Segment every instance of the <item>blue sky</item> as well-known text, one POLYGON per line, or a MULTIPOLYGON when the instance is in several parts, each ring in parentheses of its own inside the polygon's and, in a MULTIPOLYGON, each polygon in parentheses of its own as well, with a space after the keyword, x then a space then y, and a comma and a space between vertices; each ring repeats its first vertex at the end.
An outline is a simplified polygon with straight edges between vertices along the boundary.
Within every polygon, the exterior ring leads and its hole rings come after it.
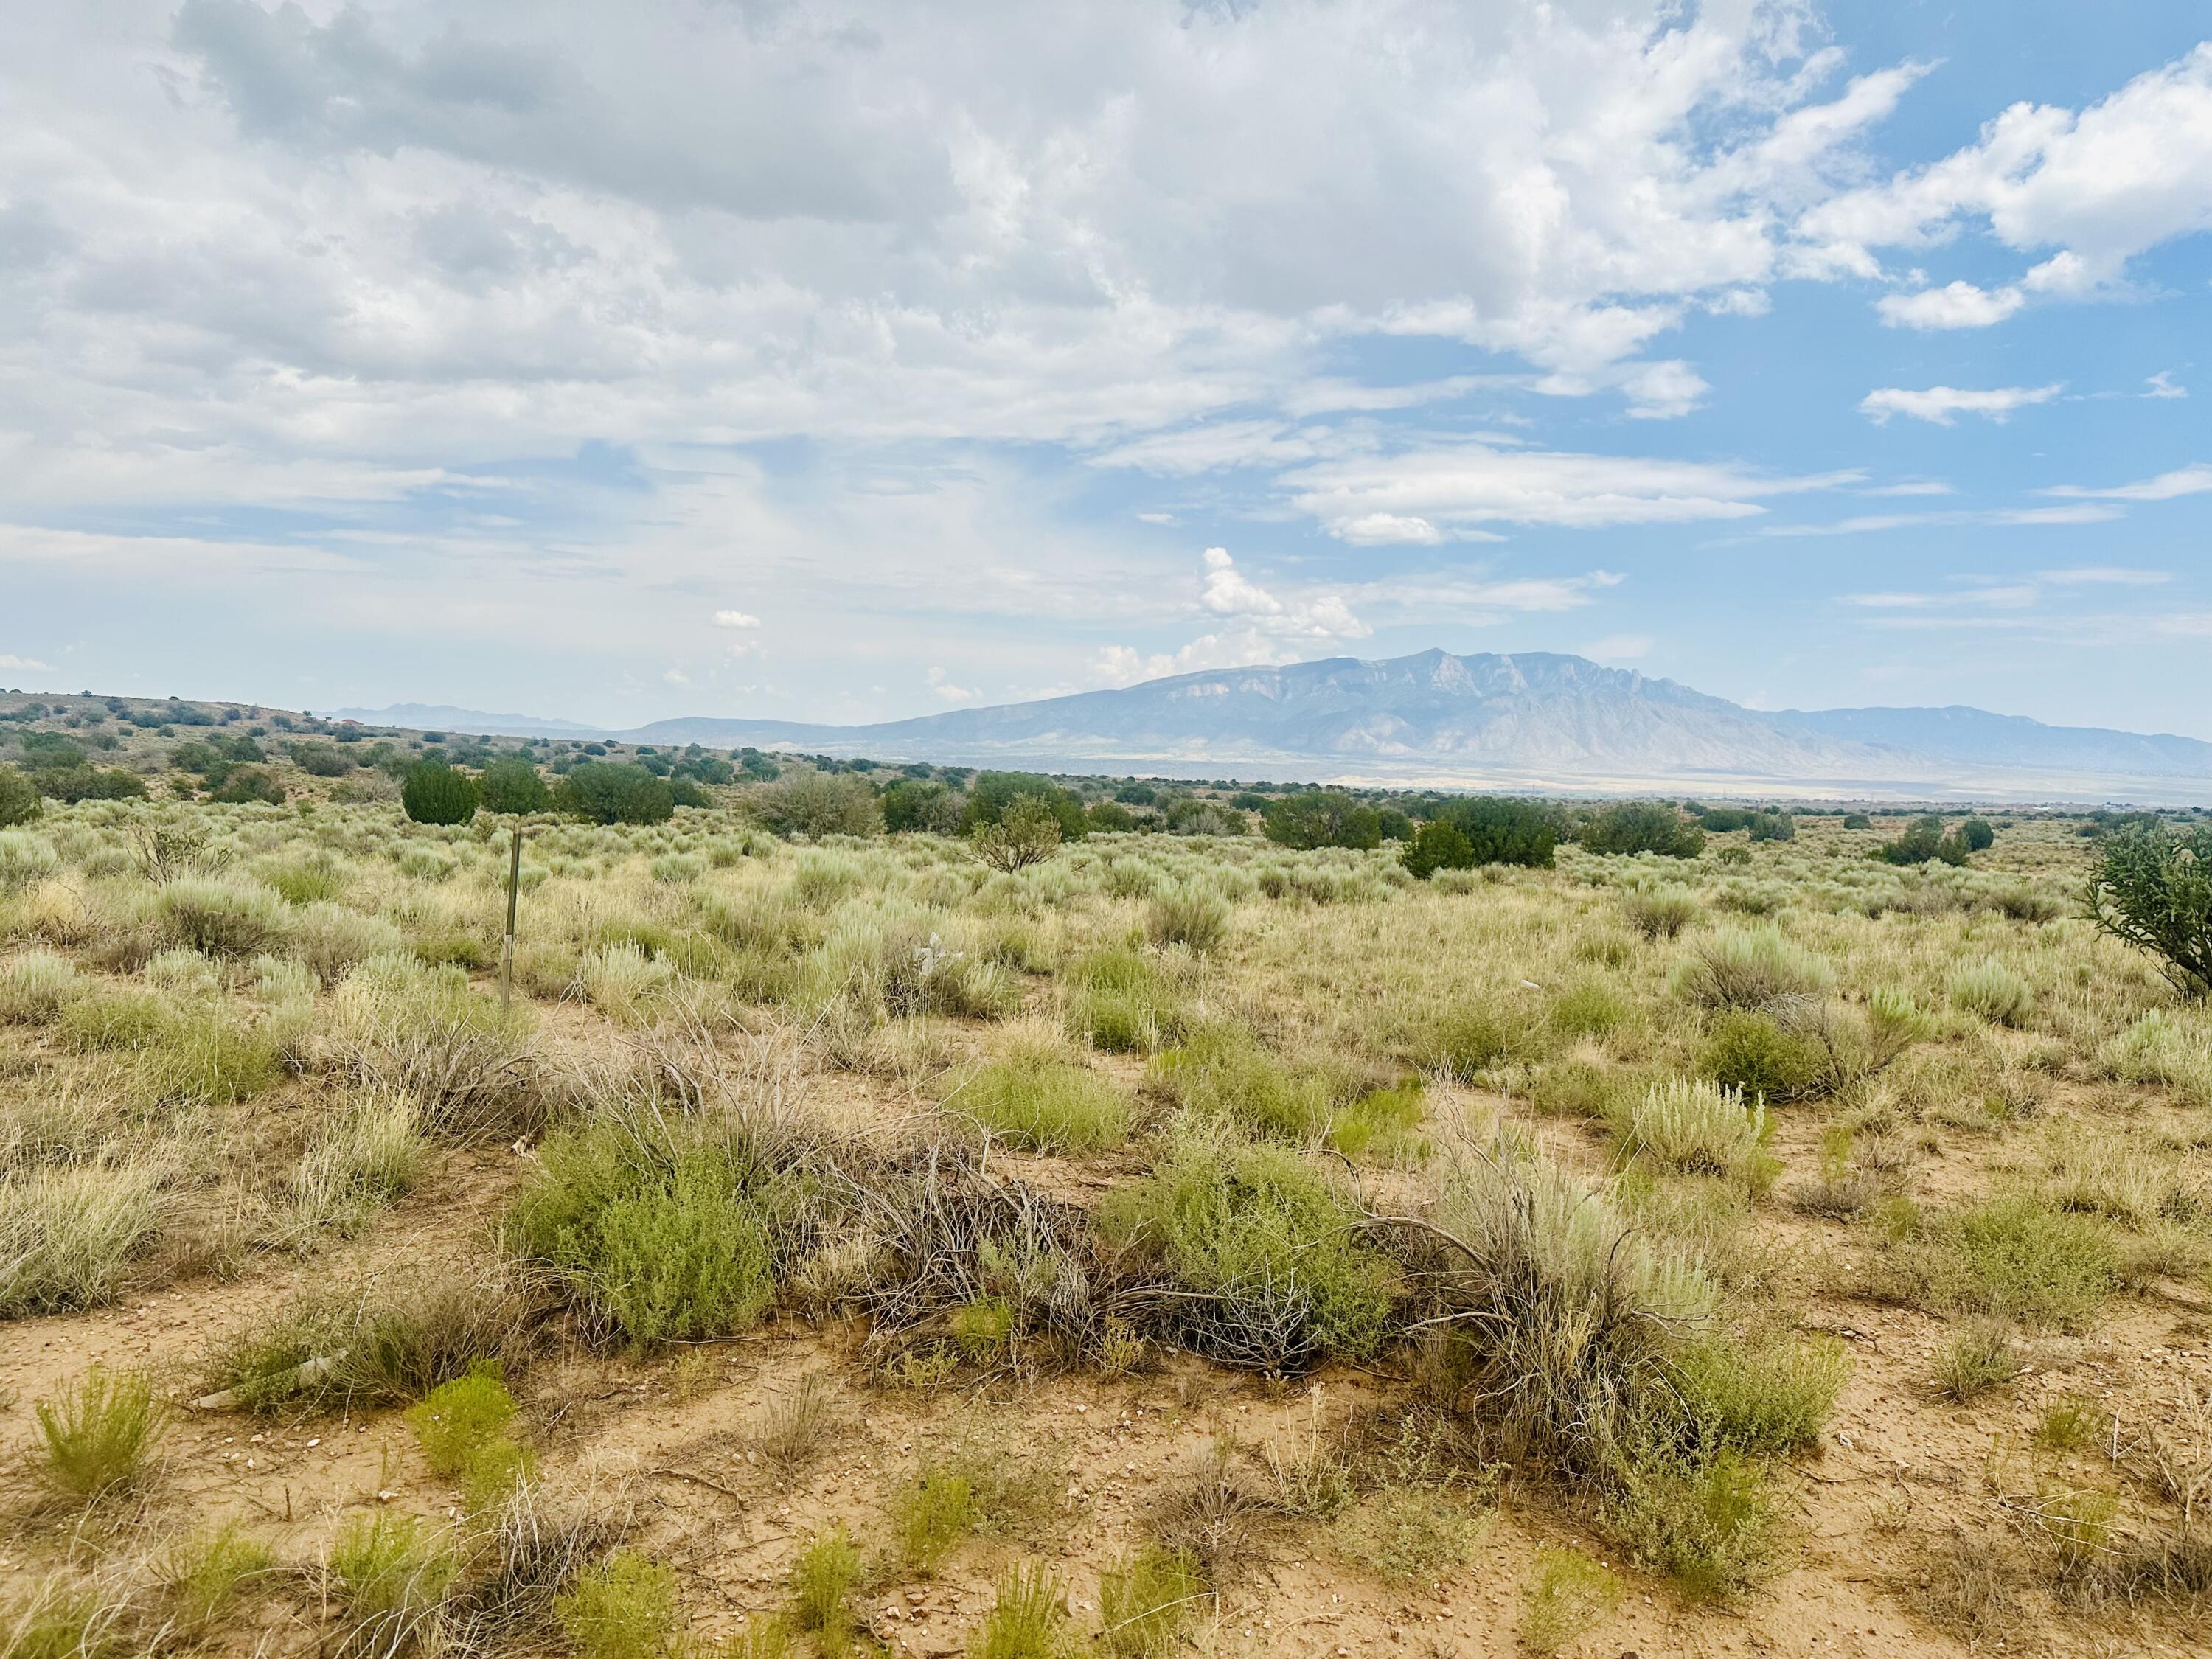
POLYGON ((2212 44, 2199 6, 1863 6, 1271 0, 1231 4, 766 0, 613 8, 578 0, 264 5, 259 0, 93 0, 16 23, 0 80, 0 684, 346 706, 421 700, 628 726, 678 713, 861 720, 1117 684, 1180 669, 1426 649, 1574 651, 1766 707, 1966 702, 2043 719, 2212 735, 2212 44))

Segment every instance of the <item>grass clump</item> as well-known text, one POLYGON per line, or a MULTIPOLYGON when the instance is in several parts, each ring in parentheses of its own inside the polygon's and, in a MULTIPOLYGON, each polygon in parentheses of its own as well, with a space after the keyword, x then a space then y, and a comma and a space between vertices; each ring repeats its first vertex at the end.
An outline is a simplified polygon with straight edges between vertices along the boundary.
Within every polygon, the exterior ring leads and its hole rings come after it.
POLYGON ((932 1576, 972 1532, 977 1517, 974 1487, 966 1473, 941 1464, 926 1463, 893 1499, 890 1517, 898 1562, 906 1571, 925 1577, 932 1576))
POLYGON ((842 1522, 817 1534, 799 1555, 791 1568, 792 1621, 799 1630, 814 1635, 824 1655, 842 1655, 853 1645, 855 1622, 849 1598, 865 1583, 865 1562, 842 1522))
POLYGON ((1686 888, 1670 885, 1631 890, 1622 900, 1623 915, 1628 924, 1646 939, 1673 939, 1695 922, 1703 911, 1695 894, 1686 888))
POLYGON ((1371 1091, 1336 1109, 1329 1121, 1326 1143, 1348 1158, 1395 1164, 1418 1164, 1428 1157, 1432 1147, 1419 1130, 1425 1116, 1425 1092, 1418 1077, 1392 1087, 1371 1091))
POLYGON ((1938 1395, 1954 1402, 1966 1403, 2014 1380, 2021 1373, 2023 1360, 2006 1327, 1999 1321, 1972 1320, 1949 1331, 1939 1350, 1930 1381, 1938 1395))
POLYGON ((1345 1513, 1335 1524, 1335 1546, 1346 1559, 1391 1584, 1403 1587, 1438 1579, 1465 1562, 1487 1528, 1491 1516, 1471 1506, 1465 1495, 1445 1486, 1391 1483, 1345 1513))
POLYGON ((1168 1550, 1156 1543, 1146 1543, 1102 1575, 1100 1589, 1101 1646, 1116 1659, 1158 1659, 1176 1648, 1185 1628, 1196 1619, 1212 1593, 1188 1553, 1168 1550))
POLYGON ((570 1588, 553 1601, 554 1617, 574 1659, 669 1659, 680 1651, 678 1638, 679 1613, 674 1571, 635 1551, 623 1548, 576 1577, 570 1588))
POLYGON ((538 1127, 535 1114, 517 1115, 517 1103, 526 1104, 529 1091, 519 1089, 516 1073, 527 1051, 530 1021, 524 1004, 507 1008, 472 989, 466 971, 458 965, 429 966, 395 951, 370 957, 345 977, 337 994, 331 1033, 342 1057, 362 1082, 405 1094, 422 1107, 424 1129, 433 1133, 524 1133, 538 1127))
POLYGON ((2033 1434, 2034 1443, 2041 1449, 2060 1455, 2074 1454, 2097 1442, 2111 1418, 2091 1401, 2080 1394, 2068 1394, 2046 1403, 2039 1412, 2033 1434))
POLYGON ((1553 1000, 1547 1017, 1552 1028, 1567 1039, 1601 1038, 1624 1024, 1632 1017, 1632 1005, 1620 991, 1604 979, 1583 978, 1570 985, 1553 1000))
POLYGON ((1778 930, 1771 928, 1725 931, 1698 941, 1676 964, 1668 981, 1674 994, 1707 1008, 1763 1009, 1790 999, 1824 995, 1834 984, 1834 970, 1826 962, 1784 939, 1778 930))
POLYGON ((1070 1029, 1096 1047, 1113 1052, 1152 1053, 1176 1042, 1182 1033, 1186 1018, 1179 994, 1153 963, 1135 951, 1108 949, 1078 959, 1068 973, 1066 1010, 1070 1029))
POLYGON ((156 1229, 161 1212, 162 1171, 148 1163, 130 1160, 116 1163, 0 1165, 0 1318, 59 1312, 96 1305, 109 1299, 127 1280, 137 1256, 156 1229))
POLYGON ((1231 909, 1219 896, 1205 887, 1177 886, 1152 898, 1146 908, 1146 933, 1154 945, 1182 945, 1203 955, 1217 951, 1227 931, 1231 909))
POLYGON ((1614 1615, 1623 1594, 1620 1577, 1579 1547, 1546 1544, 1537 1547, 1534 1574, 1524 1597, 1516 1631, 1522 1643, 1532 1652, 1549 1658, 1575 1643, 1614 1615))
POLYGON ((506 1368, 521 1361, 531 1310, 528 1302, 504 1283, 426 1274, 380 1282, 349 1301, 311 1301, 276 1310, 265 1322, 216 1346, 207 1359, 204 1381, 211 1390, 230 1390, 239 1406, 252 1411, 316 1410, 358 1404, 394 1407, 416 1401, 437 1387, 488 1363, 506 1368))
POLYGON ((1707 1076, 1747 1094, 1778 1103, 1807 1099, 1822 1093, 1830 1081, 1830 1052, 1814 1036, 1785 1028, 1766 1012, 1737 1009, 1723 1012, 1714 1022, 1710 1035, 1699 1052, 1699 1068, 1707 1076))
POLYGON ((383 1092, 352 1102, 323 1127, 295 1168, 291 1179, 289 1232, 303 1244, 330 1231, 343 1235, 358 1230, 370 1214, 414 1189, 424 1149, 416 1128, 418 1109, 403 1095, 383 1092))
POLYGON ((246 957, 279 948, 289 928, 290 916, 283 898, 264 885, 213 877, 186 877, 171 881, 161 889, 156 914, 160 934, 168 945, 214 956, 246 957))
POLYGON ((1709 1276, 1681 1255, 1656 1247, 1605 1194, 1593 1191, 1551 1162, 1503 1140, 1484 1152, 1455 1156, 1445 1170, 1431 1223, 1405 1242, 1420 1266, 1425 1302, 1414 1310, 1440 1330, 1456 1326, 1479 1337, 1461 1349, 1467 1372, 1461 1383, 1487 1402, 1484 1426, 1502 1456, 1603 1481, 1621 1461, 1642 1420, 1674 1399, 1667 1369, 1676 1329, 1693 1329, 1711 1314, 1717 1291, 1709 1276))
POLYGON ((179 1622, 188 1631, 204 1630, 240 1598, 252 1581, 273 1573, 276 1560, 270 1548, 231 1522, 213 1532, 195 1536, 172 1547, 158 1571, 161 1581, 171 1597, 179 1622))
POLYGON ((1725 1600, 1754 1585, 1772 1567, 1778 1515, 1769 1478, 1759 1462, 1730 1446, 1680 1448, 1662 1444, 1645 1447, 1624 1462, 1608 1487, 1602 1509, 1606 1528, 1639 1566, 1669 1577, 1686 1597, 1694 1601, 1725 1600))
POLYGON ((1742 1091, 1721 1083, 1672 1078, 1656 1083, 1630 1110, 1623 1137, 1627 1151, 1668 1169, 1688 1173, 1714 1175, 1737 1180, 1757 1191, 1770 1184, 1777 1168, 1762 1149, 1770 1127, 1764 1102, 1756 1097, 1747 1102, 1742 1091))
POLYGON ((542 1150, 538 1179, 508 1220, 509 1247, 515 1254, 550 1267, 596 1330, 643 1351, 676 1341, 728 1336, 755 1323, 769 1309, 775 1291, 771 1231, 789 1196, 788 1184, 744 1140, 689 1124, 656 1134, 603 1122, 550 1139, 542 1150))
POLYGON ((966 1079, 946 1102, 949 1106, 981 1123, 1018 1148, 1048 1152, 1088 1152, 1121 1146, 1127 1139, 1131 1107, 1125 1095, 1109 1079, 1085 1065, 1064 1060, 1041 1048, 1018 1047, 966 1079))
POLYGON ((2026 978, 1991 958, 1961 969, 1950 981, 1948 995, 1951 1005, 1994 1024, 2018 1029, 2026 1027, 2033 1015, 2035 1000, 2033 987, 2026 978))
POLYGON ((1510 1057, 1522 1045, 1526 1035, 1520 1024, 1481 1005, 1453 1009, 1431 1021, 1414 1040, 1413 1057, 1417 1065, 1459 1082, 1472 1082, 1480 1073, 1510 1057))
POLYGON ((1179 1105, 1195 1116, 1252 1133, 1306 1143, 1319 1135, 1328 1123, 1331 1098, 1324 1079, 1294 1071, 1241 1027, 1214 1024, 1199 1030, 1182 1046, 1159 1055, 1153 1067, 1154 1078, 1179 1105))
POLYGON ((1848 1352, 1841 1340, 1827 1336, 1803 1341, 1784 1337, 1747 1343, 1708 1339, 1691 1345, 1676 1361, 1675 1369, 1686 1409, 1692 1421, 1711 1438, 1754 1455, 1786 1455, 1815 1445, 1851 1370, 1848 1352))
POLYGON ((525 1449, 507 1432, 516 1413, 516 1406, 493 1364, 480 1363, 466 1374, 436 1386, 407 1415, 433 1472, 459 1483, 473 1507, 482 1508, 526 1474, 530 1465, 525 1449))
POLYGON ((459 1562, 448 1529, 410 1514, 386 1510, 351 1518, 332 1546, 328 1565, 332 1584, 345 1609, 356 1641, 364 1651, 404 1651, 414 1635, 443 1601, 459 1573, 459 1562))
POLYGON ((161 1430, 162 1414, 154 1397, 150 1376, 142 1370, 112 1370, 95 1363, 76 1384, 54 1399, 38 1401, 34 1410, 43 1446, 42 1473, 47 1481, 66 1495, 89 1500, 137 1482, 143 1473, 146 1456, 161 1430))
POLYGON ((31 950, 0 960, 0 1024, 48 1024, 58 1018, 63 1008, 81 993, 78 970, 68 958, 44 950, 31 950))
POLYGON ((1074 1650, 1066 1629, 1065 1588, 1056 1574, 1042 1565, 1015 1565, 998 1583, 994 1607, 965 1650, 970 1659, 1056 1659, 1074 1650))
POLYGON ((1185 1293, 1170 1303, 1170 1321, 1187 1346, 1225 1363, 1278 1372, 1304 1371, 1326 1358, 1364 1358, 1376 1352, 1389 1332, 1395 1291, 1395 1268, 1358 1236, 1358 1213, 1334 1187, 1285 1148, 1225 1145, 1193 1135, 1175 1142, 1145 1181, 1111 1195, 1100 1219, 1108 1237, 1156 1256, 1185 1293))
POLYGON ((2063 1327, 2077 1326, 2120 1287, 2122 1275, 2119 1252, 2109 1225, 2088 1217, 2053 1209, 2031 1195, 2010 1195, 1933 1218, 1913 1217, 1904 1237, 1875 1258, 1868 1287, 1877 1297, 1945 1313, 1969 1313, 2063 1327))

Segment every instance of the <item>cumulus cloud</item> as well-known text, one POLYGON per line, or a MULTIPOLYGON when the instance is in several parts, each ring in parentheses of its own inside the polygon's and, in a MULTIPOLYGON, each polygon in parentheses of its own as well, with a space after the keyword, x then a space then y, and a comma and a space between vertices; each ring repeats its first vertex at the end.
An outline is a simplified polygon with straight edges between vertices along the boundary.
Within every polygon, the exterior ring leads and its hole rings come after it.
POLYGON ((1982 328, 2003 321, 2026 304, 2025 295, 2018 286, 1986 290, 1964 281, 1954 281, 1942 287, 1883 296, 1877 301, 1876 309, 1885 325, 1928 331, 1982 328))
POLYGON ((1842 191, 1809 208, 1796 222, 1790 268, 1804 275, 1880 275, 1879 250, 1936 247, 1968 225, 1984 225, 1998 243, 2023 256, 2052 250, 2023 271, 2018 283, 1988 290, 1962 281, 1880 301, 1883 320, 1922 328, 1978 327, 1999 321, 2024 305, 2028 292, 2075 298, 2118 289, 2130 258, 2164 242, 2212 228, 2212 42, 2208 42, 2080 111, 2021 102, 1987 123, 1974 143, 1932 164, 1903 172, 1883 183, 1842 191))
POLYGON ((714 625, 720 629, 744 630, 758 629, 762 625, 760 618, 740 610, 724 609, 714 611, 713 618, 714 625))
POLYGON ((1958 413, 1976 413, 2001 422, 2017 409, 2049 402, 2063 390, 2061 383, 2039 387, 2015 387, 1966 391, 1941 385, 1918 391, 1893 387, 1878 388, 1863 398, 1858 409, 1881 424, 1894 415, 1903 415, 1939 425, 1952 426, 1958 413))
POLYGON ((12 653, 0 653, 0 670, 24 670, 34 672, 53 672, 52 665, 30 657, 12 653))

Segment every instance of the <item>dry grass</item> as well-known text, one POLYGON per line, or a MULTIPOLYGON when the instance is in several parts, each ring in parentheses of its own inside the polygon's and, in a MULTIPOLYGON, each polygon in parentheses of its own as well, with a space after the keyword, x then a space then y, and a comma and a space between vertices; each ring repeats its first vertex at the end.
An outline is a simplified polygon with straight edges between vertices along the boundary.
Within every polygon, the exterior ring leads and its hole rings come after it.
MULTIPOLYGON (((2212 1175, 2189 1113, 2212 1100, 2212 1024, 2154 969, 2070 913, 2087 843, 2057 819, 2008 824, 1970 870, 1896 871, 1864 853, 1878 837, 1810 816, 1738 860, 1595 859, 1568 845, 1553 870, 1450 872, 1415 883, 1389 848, 1291 854, 1254 837, 1098 836, 989 871, 963 845, 829 834, 802 850, 738 822, 729 808, 604 829, 533 820, 514 1005, 495 988, 505 860, 472 831, 402 828, 389 805, 320 802, 314 813, 106 803, 54 810, 8 846, 0 884, 0 1318, 68 1315, 215 1263, 301 1278, 228 1322, 194 1386, 280 1418, 416 1408, 495 1361, 517 1410, 506 1440, 548 1477, 579 1458, 600 1407, 570 1388, 670 1344, 749 1376, 793 1335, 819 1345, 806 1369, 765 1383, 739 1437, 746 1504, 771 1488, 804 1513, 787 1603, 722 1608, 747 1620, 734 1651, 864 1641, 882 1563, 960 1584, 972 1646, 1003 1659, 1058 1650, 1162 1655, 1210 1630, 1271 1567, 1294 1600, 1304 1581, 1280 1563, 1309 1559, 1370 1606, 1395 1606, 1401 1584, 1457 1583, 1484 1526, 1521 1528, 1517 1508, 1492 1511, 1489 1465, 1587 1546, 1547 1545, 1510 1616, 1532 1651, 1570 1650, 1641 1598, 1620 1598, 1620 1575, 1670 1576, 1692 1596, 1753 1598, 1774 1564, 1792 1558, 1795 1510, 1826 1503, 1789 1462, 1814 1453, 1849 1370, 1838 1344, 1803 1332, 1917 1321, 1927 1350, 1878 1405, 1888 1422, 1940 1446, 1976 1442, 1984 1414, 2012 1413, 2033 1457, 2078 1466, 2112 1515, 2037 1492, 2012 1536, 1947 1540, 1922 1516, 1891 1559, 1932 1552, 1929 1587, 1905 1592, 1939 1628, 1992 1638, 2052 1619, 2069 1631, 2193 1628, 2212 1467, 2203 1401, 2137 1379, 2086 1430, 2038 1374, 2146 1310, 2183 1308, 2212 1264, 2212 1175), (1178 1416, 1176 1455, 1152 1464, 1138 1536, 1092 1534, 1035 1435, 912 1449, 884 1425, 939 1421, 971 1391, 1008 1426, 1066 1390, 1198 1393, 1206 1363, 1246 1371, 1263 1406, 1283 1377, 1349 1358, 1396 1412, 1416 1392, 1453 1427, 1434 1457, 1391 1462, 1359 1437, 1323 1431, 1248 1451, 1205 1449, 1211 1415, 1178 1416), (835 1515, 804 1510, 832 1479, 850 1484, 835 1515), (1049 1492, 1011 1493, 1008 1471, 1054 1474, 1049 1492)), ((703 1651, 689 1615, 726 1593, 687 1571, 663 1536, 611 1557, 613 1529, 553 1506, 508 1457, 451 1524, 388 1510, 274 1565, 179 1496, 161 1571, 92 1566, 40 1542, 5 1630, 246 1648, 263 1599, 362 1650, 434 1640, 458 1651, 703 1651)), ((675 1409, 720 1404, 681 1361, 675 1409)))

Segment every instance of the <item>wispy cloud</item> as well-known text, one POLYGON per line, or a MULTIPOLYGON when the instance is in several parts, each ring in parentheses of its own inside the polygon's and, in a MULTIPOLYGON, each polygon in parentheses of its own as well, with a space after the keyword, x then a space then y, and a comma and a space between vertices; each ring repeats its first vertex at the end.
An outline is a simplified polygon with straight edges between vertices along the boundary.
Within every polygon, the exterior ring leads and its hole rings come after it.
POLYGON ((2130 483, 2101 488, 2075 485, 2052 486, 2038 493, 2056 496, 2130 501, 2161 501, 2212 491, 2212 464, 2197 463, 2130 483))
POLYGON ((1893 416, 1902 415, 1939 425, 1950 426, 1960 413, 1977 414, 2001 422, 2018 409, 2049 402, 2063 389, 2061 383, 2036 387, 2010 387, 1967 391, 1942 385, 1917 391, 1895 387, 1877 388, 1863 398, 1858 408, 1878 423, 1886 423, 1893 416))
POLYGON ((2123 516, 2121 508, 2100 503, 2085 503, 2077 507, 1960 509, 1929 513, 1858 515, 1840 521, 1820 525, 1776 525, 1759 527, 1759 534, 1777 537, 1817 537, 1881 532, 1910 528, 1960 526, 2067 526, 2106 522, 2123 516))

